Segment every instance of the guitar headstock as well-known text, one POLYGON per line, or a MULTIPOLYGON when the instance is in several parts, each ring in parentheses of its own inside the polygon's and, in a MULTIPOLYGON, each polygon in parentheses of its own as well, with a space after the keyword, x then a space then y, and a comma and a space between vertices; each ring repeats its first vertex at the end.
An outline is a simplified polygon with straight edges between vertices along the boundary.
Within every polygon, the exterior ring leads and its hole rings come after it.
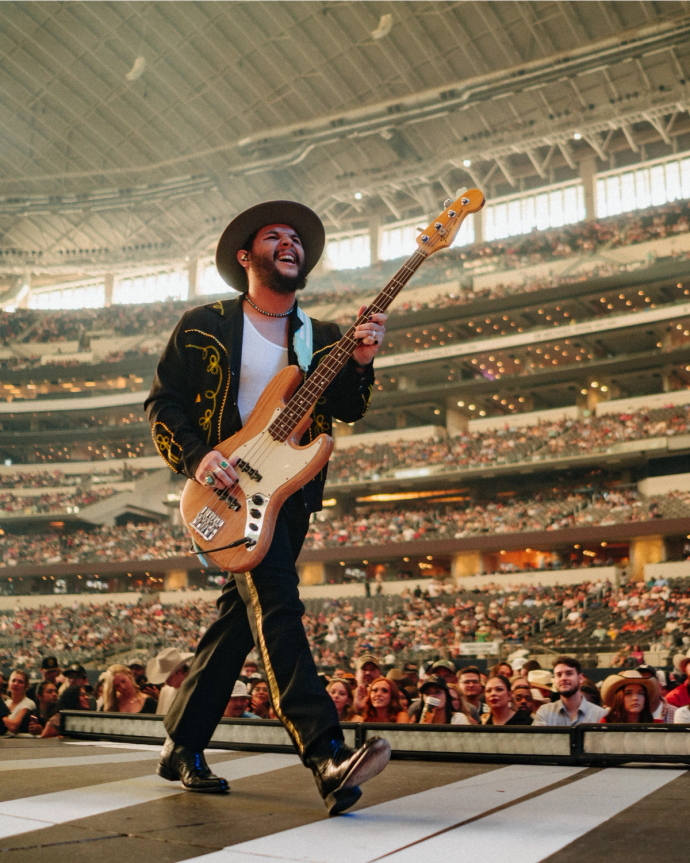
POLYGON ((417 238, 419 251, 428 256, 441 249, 450 247, 454 241, 462 223, 468 214, 478 212, 484 206, 485 200, 483 193, 475 188, 465 192, 448 206, 417 238))

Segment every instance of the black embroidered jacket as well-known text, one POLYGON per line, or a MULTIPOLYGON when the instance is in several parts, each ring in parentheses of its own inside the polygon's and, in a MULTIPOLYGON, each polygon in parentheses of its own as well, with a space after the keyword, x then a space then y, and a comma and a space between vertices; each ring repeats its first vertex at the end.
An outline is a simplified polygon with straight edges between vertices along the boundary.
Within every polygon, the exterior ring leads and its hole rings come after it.
MULTIPOLYGON (((241 297, 194 308, 184 314, 172 334, 159 362, 151 392, 144 405, 157 449, 171 469, 192 479, 201 459, 219 443, 241 429, 242 423, 237 403, 242 352, 243 322, 243 301, 241 297)), ((305 444, 321 433, 331 433, 333 418, 350 423, 362 418, 368 409, 374 380, 373 366, 360 370, 350 360, 329 386, 314 408, 311 425, 301 442, 305 444)), ((313 356, 309 371, 313 371, 342 335, 337 325, 312 319, 313 337, 313 356)), ((320 510, 326 472, 325 468, 303 488, 306 507, 311 511, 320 510)), ((294 332, 303 325, 294 308, 288 319, 288 363, 298 365, 293 345, 294 332)))

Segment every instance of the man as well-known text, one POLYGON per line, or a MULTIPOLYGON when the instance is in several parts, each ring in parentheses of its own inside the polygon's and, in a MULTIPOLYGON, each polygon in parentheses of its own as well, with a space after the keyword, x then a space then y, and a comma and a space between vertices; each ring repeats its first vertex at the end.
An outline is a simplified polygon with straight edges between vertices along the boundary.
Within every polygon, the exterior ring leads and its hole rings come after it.
POLYGON ((405 676, 411 680, 413 685, 417 685, 419 681, 419 669, 417 664, 413 662, 408 662, 404 664, 403 669, 405 676))
MULTIPOLYGON (((53 684, 57 684, 57 679, 60 673, 60 666, 55 656, 50 656, 42 658, 40 669, 42 681, 48 681, 53 684)), ((27 691, 27 697, 36 702, 36 689, 39 682, 38 680, 37 684, 32 685, 27 691)))
POLYGON ((521 710, 533 717, 537 707, 534 701, 531 688, 529 682, 524 678, 519 678, 515 679, 511 684, 511 690, 514 703, 517 710, 521 710))
POLYGON ((450 660, 441 660, 438 660, 432 664, 428 672, 429 675, 434 675, 439 676, 446 680, 447 683, 458 683, 456 669, 454 663, 450 660))
POLYGON ((260 719, 257 715, 248 710, 249 702, 249 698, 247 685, 241 680, 237 680, 235 684, 230 698, 223 714, 224 718, 237 718, 260 719))
POLYGON ((239 679, 242 680, 247 684, 253 675, 258 673, 258 667, 257 663, 253 660, 247 660, 244 665, 240 674, 239 679))
POLYGON ((148 662, 146 668, 146 677, 150 683, 159 686, 163 684, 158 695, 157 715, 166 715, 178 692, 179 688, 189 672, 189 664, 194 654, 189 652, 183 653, 172 647, 163 650, 148 662))
MULTIPOLYGON (((677 708, 684 707, 690 705, 690 678, 686 678, 670 692, 669 692, 666 699, 669 704, 677 708)), ((682 655, 676 655, 673 659, 674 669, 681 675, 687 675, 688 666, 690 663, 690 658, 682 655)))
MULTIPOLYGON (((145 406, 159 452, 171 468, 210 489, 224 490, 238 482, 237 458, 226 459, 215 447, 242 427, 271 378, 287 365, 299 365, 307 377, 341 337, 338 326, 310 320, 298 309, 296 294, 322 254, 326 234, 318 216, 307 207, 291 201, 272 201, 252 207, 235 218, 225 230, 217 247, 216 262, 220 277, 243 294, 238 299, 201 306, 184 314, 162 356, 145 406)), ((276 521, 272 542, 265 557, 251 572, 230 573, 218 602, 219 615, 200 640, 191 668, 164 722, 169 735, 157 771, 168 780, 180 779, 188 790, 225 794, 228 782, 211 774, 202 754, 228 702, 247 655, 256 645, 265 668, 275 713, 288 731, 305 765, 310 768, 331 816, 351 807, 361 795, 358 785, 380 772, 391 756, 388 742, 372 737, 356 752, 345 746, 334 704, 319 679, 304 630, 295 561, 301 549, 311 513, 321 509, 325 469, 283 504, 276 521)), ((358 346, 319 400, 303 443, 331 430, 333 418, 350 423, 364 416, 374 381, 373 360, 383 339, 385 314, 375 314, 353 331, 358 346)))
POLYGON ((356 677, 356 687, 353 694, 354 698, 353 704, 356 713, 360 714, 365 710, 368 691, 368 688, 372 682, 382 676, 379 661, 374 655, 369 653, 360 655, 355 661, 356 677))
POLYGON ((468 666, 459 670, 457 675, 460 690, 467 703, 473 718, 478 722, 482 713, 488 710, 482 699, 484 688, 482 683, 480 669, 474 666, 468 666))
MULTIPOLYGON (((83 691, 83 688, 89 685, 88 677, 84 668, 80 663, 73 663, 63 670, 63 675, 67 681, 67 686, 60 687, 59 694, 62 695, 66 688, 75 688, 83 691)), ((96 710, 97 706, 96 699, 84 692, 85 704, 89 705, 82 709, 96 710)))
POLYGON ((580 662, 573 657, 563 656, 555 660, 553 672, 554 683, 559 696, 557 701, 540 706, 536 712, 533 726, 565 726, 570 727, 583 723, 598 723, 602 716, 606 715, 607 710, 587 700, 583 695, 580 688, 584 681, 580 662))

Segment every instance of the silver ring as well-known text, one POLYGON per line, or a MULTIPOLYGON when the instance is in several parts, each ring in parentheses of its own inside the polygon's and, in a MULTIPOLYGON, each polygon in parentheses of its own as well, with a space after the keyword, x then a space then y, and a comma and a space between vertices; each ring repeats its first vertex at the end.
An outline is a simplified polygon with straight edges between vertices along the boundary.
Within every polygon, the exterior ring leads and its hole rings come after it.
POLYGON ((212 473, 215 475, 221 468, 222 467, 218 466, 217 467, 213 469, 212 473))
POLYGON ((211 473, 207 473, 204 479, 205 484, 209 486, 213 486, 215 483, 215 478, 213 474, 211 473))

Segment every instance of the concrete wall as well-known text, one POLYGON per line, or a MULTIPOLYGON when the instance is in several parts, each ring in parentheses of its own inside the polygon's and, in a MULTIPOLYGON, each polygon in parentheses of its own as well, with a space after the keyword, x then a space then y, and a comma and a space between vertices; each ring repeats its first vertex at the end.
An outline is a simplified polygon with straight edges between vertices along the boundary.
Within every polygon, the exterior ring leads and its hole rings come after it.
POLYGON ((554 422, 564 419, 578 420, 579 416, 579 409, 574 406, 539 411, 474 420, 469 420, 469 432, 481 432, 508 427, 512 428, 534 426, 542 422, 554 422))
POLYGON ((679 390, 671 392, 614 400, 606 402, 601 402, 597 405, 596 412, 598 416, 614 413, 631 413, 645 408, 650 409, 681 405, 690 403, 690 390, 679 390))
POLYGON ((690 577, 690 560, 684 561, 674 561, 658 563, 649 563, 644 566, 644 574, 645 580, 665 578, 663 579, 686 577, 690 577))
POLYGON ((675 491, 679 491, 683 492, 690 491, 690 473, 671 475, 647 478, 638 482, 638 488, 641 493, 646 496, 657 495, 664 495, 675 491))

